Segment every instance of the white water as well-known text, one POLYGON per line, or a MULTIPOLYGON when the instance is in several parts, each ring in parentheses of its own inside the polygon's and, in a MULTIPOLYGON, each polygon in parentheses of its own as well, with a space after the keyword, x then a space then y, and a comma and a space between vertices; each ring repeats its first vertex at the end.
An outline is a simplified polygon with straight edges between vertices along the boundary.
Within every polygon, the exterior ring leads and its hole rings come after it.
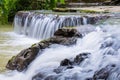
MULTIPOLYGON (((40 73, 44 73, 47 75, 55 74, 54 72, 53 74, 53 69, 57 68, 59 66, 60 62, 66 58, 70 59, 71 58, 75 57, 78 54, 83 52, 87 52, 91 53, 90 57, 83 62, 82 65, 77 66, 72 69, 69 69, 60 74, 62 76, 58 78, 61 80, 65 80, 65 77, 69 77, 69 78, 75 75, 76 75, 78 79, 75 80, 85 80, 85 78, 92 77, 94 74, 94 72, 106 66, 106 65, 114 63, 115 64, 119 64, 120 60, 120 25, 119 27, 120 20, 115 22, 112 22, 116 20, 109 20, 111 21, 106 21, 105 24, 101 25, 98 25, 96 28, 96 30, 85 35, 86 36, 81 39, 78 39, 76 44, 72 46, 66 47, 68 46, 56 45, 52 45, 51 47, 44 50, 41 55, 40 55, 30 64, 28 69, 26 71, 22 72, 13 71, 8 73, 2 74, 0 76, 0 80, 31 80, 32 76, 33 76, 37 73, 42 72, 40 73), (113 45, 109 47, 105 47, 107 44, 112 43, 113 41, 113 45), (101 44, 104 47, 106 48, 101 48, 101 44), (109 52, 113 53, 111 54, 107 53, 109 52)), ((114 73, 116 74, 111 75, 109 79, 110 80, 118 80, 120 79, 115 76, 118 74, 114 73)))
POLYGON ((0 36, 1 36, 0 41, 0 54, 3 54, 3 52, 5 56, 6 54, 9 55, 14 55, 20 52, 19 50, 26 48, 32 45, 33 44, 38 42, 38 40, 28 38, 23 35, 19 35, 13 32, 0 32, 0 36), (3 39, 1 39, 2 38, 3 36, 3 39))
POLYGON ((87 15, 87 17, 82 16, 78 15, 63 15, 47 14, 41 14, 37 12, 25 12, 21 13, 21 15, 17 14, 16 15, 14 21, 14 31, 19 34, 23 34, 29 37, 39 39, 46 39, 53 36, 54 32, 60 28, 65 27, 71 27, 83 25, 88 24, 95 23, 99 20, 103 18, 104 15, 94 15, 96 16, 92 15, 93 16, 87 15), (89 19, 90 17, 90 21, 89 19))

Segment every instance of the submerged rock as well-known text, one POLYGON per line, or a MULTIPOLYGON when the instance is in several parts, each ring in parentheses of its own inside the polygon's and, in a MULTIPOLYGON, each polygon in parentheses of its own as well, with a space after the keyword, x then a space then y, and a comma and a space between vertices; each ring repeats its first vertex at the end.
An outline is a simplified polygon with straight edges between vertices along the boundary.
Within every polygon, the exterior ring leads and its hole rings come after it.
MULTIPOLYGON (((53 72, 55 75, 52 75, 48 73, 48 75, 45 75, 43 79, 41 79, 41 73, 40 75, 41 72, 35 75, 32 80, 80 80, 76 77, 79 75, 74 74, 76 75, 64 77, 62 79, 62 75, 66 72, 65 71, 72 69, 76 66, 79 66, 80 63, 84 60, 89 57, 90 53, 80 53, 80 54, 76 56, 73 60, 69 59, 65 59, 60 62, 60 66, 57 67, 59 68, 54 69, 53 72), (75 64, 78 63, 79 63, 79 64, 75 64), (51 76, 48 76, 49 75, 51 76)), ((91 79, 85 79, 88 80, 93 80, 91 79)))
POLYGON ((74 66, 80 66, 78 65, 82 63, 82 61, 83 61, 87 58, 89 57, 90 53, 80 53, 80 54, 76 56, 73 60, 67 59, 63 59, 65 60, 61 61, 60 66, 56 69, 54 69, 54 73, 55 72, 58 74, 62 72, 62 71, 66 71, 65 70, 74 68, 74 66))
POLYGON ((58 77, 55 75, 49 75, 51 76, 47 76, 44 80, 57 80, 58 77))
POLYGON ((42 79, 46 76, 44 74, 40 73, 39 73, 33 77, 32 80, 44 80, 42 79))
POLYGON ((93 77, 93 80, 100 80, 98 79, 107 80, 115 80, 113 79, 118 80, 120 79, 120 69, 119 65, 111 64, 112 65, 107 65, 107 66, 103 68, 98 71, 96 71, 93 77))
POLYGON ((79 64, 83 61, 84 61, 84 59, 88 58, 90 54, 91 53, 84 53, 77 55, 74 59, 74 63, 79 64))

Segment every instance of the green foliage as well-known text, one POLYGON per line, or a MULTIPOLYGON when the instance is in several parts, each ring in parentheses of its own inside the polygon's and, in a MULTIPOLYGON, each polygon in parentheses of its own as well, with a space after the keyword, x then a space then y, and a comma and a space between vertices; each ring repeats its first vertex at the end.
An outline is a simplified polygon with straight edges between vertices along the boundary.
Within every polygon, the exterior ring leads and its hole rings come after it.
POLYGON ((65 0, 60 0, 61 5, 62 4, 65 4, 65 0))
POLYGON ((15 8, 15 5, 14 5, 16 1, 17 0, 0 0, 0 13, 1 23, 3 24, 8 23, 8 16, 11 9, 15 8))
POLYGON ((66 3, 65 2, 64 0, 0 0, 0 18, 1 22, 0 23, 5 24, 9 22, 7 21, 12 22, 15 15, 17 11, 24 10, 37 10, 46 9, 46 10, 55 8, 57 3, 60 2, 62 4, 66 3))

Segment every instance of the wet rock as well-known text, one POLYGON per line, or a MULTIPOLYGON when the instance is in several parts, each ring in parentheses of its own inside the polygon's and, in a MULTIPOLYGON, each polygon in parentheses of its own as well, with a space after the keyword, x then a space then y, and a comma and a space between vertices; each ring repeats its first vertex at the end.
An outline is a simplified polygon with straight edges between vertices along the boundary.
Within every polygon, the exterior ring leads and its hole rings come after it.
POLYGON ((103 68, 96 72, 95 73, 93 77, 94 80, 103 79, 103 80, 107 80, 111 72, 116 66, 115 64, 111 64, 113 65, 109 65, 103 68))
POLYGON ((42 41, 39 43, 38 44, 40 48, 40 49, 44 49, 48 47, 49 47, 50 43, 49 41, 45 40, 46 41, 42 41))
POLYGON ((72 62, 69 60, 67 59, 63 59, 65 60, 61 61, 60 66, 67 66, 72 65, 72 62))
POLYGON ((43 74, 39 73, 33 77, 32 80, 44 80, 42 79, 46 76, 43 74))
POLYGON ((22 71, 27 68, 30 63, 34 60, 37 55, 39 51, 39 48, 37 47, 32 47, 25 49, 20 52, 16 57, 14 57, 10 60, 8 62, 6 66, 6 68, 10 69, 11 70, 15 70, 22 71))
POLYGON ((53 37, 52 37, 46 40, 44 40, 39 43, 38 43, 40 47, 40 48, 44 49, 50 45, 53 44, 68 45, 71 45, 76 43, 77 39, 76 37, 68 38, 59 36, 55 36, 53 37))
POLYGON ((97 22, 95 17, 88 17, 88 21, 86 21, 90 24, 95 24, 97 22))
POLYGON ((57 80, 58 77, 55 75, 49 75, 51 76, 47 76, 44 80, 57 80))
MULTIPOLYGON (((63 29, 62 31, 62 29, 59 31, 59 29, 55 34, 55 36, 50 38, 46 40, 44 40, 38 43, 34 44, 29 48, 22 50, 18 55, 14 57, 10 60, 9 60, 7 65, 6 66, 7 69, 14 70, 22 71, 26 69, 30 63, 34 60, 40 51, 44 50, 43 49, 47 48, 52 44, 56 44, 67 45, 71 45, 76 43, 78 35, 76 30, 74 29, 70 29, 66 30, 68 29, 63 29), (60 32, 61 30, 64 34, 63 34, 60 32)), ((69 61, 68 63, 66 59, 65 61, 60 64, 63 65, 71 64, 69 61)))
POLYGON ((77 64, 75 63, 80 64, 83 60, 84 62, 84 59, 88 58, 90 54, 91 53, 84 53, 77 55, 74 59, 74 63, 77 64))
POLYGON ((33 79, 31 80, 57 80, 58 76, 59 75, 44 75, 43 73, 39 73, 37 74, 31 78, 33 79))
POLYGON ((105 39, 105 41, 101 44, 101 48, 111 47, 114 43, 114 40, 112 38, 109 38, 105 39))
POLYGON ((73 59, 75 60, 65 59, 62 61, 61 60, 60 66, 56 69, 54 69, 54 72, 58 74, 61 73, 66 70, 74 68, 74 66, 78 66, 76 65, 80 66, 78 65, 87 58, 89 57, 90 53, 82 53, 78 55, 73 59))
POLYGON ((55 72, 57 74, 61 73, 67 69, 67 67, 65 66, 59 66, 58 68, 53 70, 53 72, 55 72))
POLYGON ((73 38, 60 37, 57 36, 55 37, 50 38, 50 43, 55 44, 67 45, 71 45, 76 43, 77 39, 78 38, 72 37, 73 38))
POLYGON ((78 29, 72 29, 74 28, 70 29, 64 28, 63 29, 59 29, 53 34, 56 36, 71 37, 78 37, 82 38, 82 34, 81 34, 76 30, 78 29))

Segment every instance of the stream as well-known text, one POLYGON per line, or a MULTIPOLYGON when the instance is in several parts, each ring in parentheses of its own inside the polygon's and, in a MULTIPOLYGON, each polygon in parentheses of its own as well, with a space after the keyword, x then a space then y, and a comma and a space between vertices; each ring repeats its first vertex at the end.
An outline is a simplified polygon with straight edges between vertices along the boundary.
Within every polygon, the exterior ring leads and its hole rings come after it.
MULTIPOLYGON (((120 64, 119 66, 120 60, 120 19, 118 18, 111 18, 109 19, 101 22, 95 25, 95 30, 87 34, 82 38, 78 38, 77 41, 77 43, 71 46, 57 45, 54 44, 48 48, 47 48, 43 51, 41 55, 38 55, 36 59, 31 63, 27 69, 27 70, 20 72, 16 71, 11 71, 7 70, 3 71, 6 63, 11 57, 11 56, 15 55, 23 49, 27 48, 28 47, 34 43, 38 42, 38 40, 36 40, 29 38, 24 35, 19 35, 15 33, 12 31, 4 31, 4 28, 0 28, 0 68, 2 72, 1 72, 0 76, 0 80, 91 80, 87 78, 92 78, 95 72, 101 69, 110 64, 115 64, 117 68, 117 70, 113 70, 113 72, 108 76, 107 80, 120 80, 120 64), (81 63, 83 64, 77 65, 73 65, 73 68, 71 69, 61 70, 61 72, 59 73, 55 73, 53 70, 58 68, 60 62, 66 58, 72 60, 76 55, 86 52, 90 53, 90 56, 81 63), (46 76, 43 78, 37 79, 33 79, 33 76, 40 72, 44 74, 46 76), (58 78, 51 79, 47 78, 47 77, 51 75, 58 78)), ((107 79, 102 79, 105 80, 107 79)))

